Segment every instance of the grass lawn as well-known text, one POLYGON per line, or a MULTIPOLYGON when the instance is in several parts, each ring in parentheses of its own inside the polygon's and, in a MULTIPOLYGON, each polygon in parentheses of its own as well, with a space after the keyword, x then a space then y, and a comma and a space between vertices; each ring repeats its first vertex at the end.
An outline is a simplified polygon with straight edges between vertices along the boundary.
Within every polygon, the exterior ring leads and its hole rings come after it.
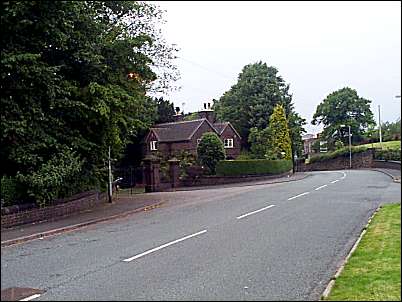
POLYGON ((336 280, 329 297, 325 300, 345 300, 397 301, 401 301, 401 204, 392 204, 383 206, 373 219, 354 253, 353 253, 341 274, 336 280))
MULTIPOLYGON (((397 140, 395 141, 391 141, 383 142, 382 145, 383 149, 401 150, 401 141, 397 140)), ((375 148, 379 148, 381 147, 379 142, 377 143, 372 143, 374 144, 368 143, 370 144, 359 145, 362 146, 369 147, 369 148, 373 147, 375 148)))

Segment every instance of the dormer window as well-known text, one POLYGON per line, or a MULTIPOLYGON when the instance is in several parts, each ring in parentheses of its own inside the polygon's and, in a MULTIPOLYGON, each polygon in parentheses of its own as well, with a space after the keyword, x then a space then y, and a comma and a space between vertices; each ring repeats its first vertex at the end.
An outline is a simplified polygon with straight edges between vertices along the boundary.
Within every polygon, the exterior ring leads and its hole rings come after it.
POLYGON ((156 151, 157 149, 157 141, 150 141, 150 150, 152 151, 156 151))
POLYGON ((231 138, 229 139, 224 139, 224 148, 233 148, 234 144, 233 143, 233 139, 231 138))

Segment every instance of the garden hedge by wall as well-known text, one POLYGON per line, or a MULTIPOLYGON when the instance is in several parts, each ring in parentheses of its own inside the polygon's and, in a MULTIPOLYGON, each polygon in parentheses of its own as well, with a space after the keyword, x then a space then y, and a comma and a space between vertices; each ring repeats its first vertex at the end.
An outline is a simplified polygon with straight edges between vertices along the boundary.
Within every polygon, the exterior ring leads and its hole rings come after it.
POLYGON ((278 174, 286 172, 292 169, 292 160, 271 160, 255 159, 253 160, 227 160, 219 161, 216 168, 216 174, 223 176, 251 175, 266 174, 278 174))
POLYGON ((397 161, 401 161, 401 150, 378 150, 376 149, 374 153, 374 159, 379 160, 386 160, 397 161))

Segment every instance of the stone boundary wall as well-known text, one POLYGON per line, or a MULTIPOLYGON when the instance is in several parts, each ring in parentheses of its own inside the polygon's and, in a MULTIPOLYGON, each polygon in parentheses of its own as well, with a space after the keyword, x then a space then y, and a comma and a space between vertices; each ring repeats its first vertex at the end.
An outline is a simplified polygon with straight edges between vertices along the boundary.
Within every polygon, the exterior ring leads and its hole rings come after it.
MULTIPOLYGON (((322 161, 316 162, 310 164, 298 163, 296 168, 298 172, 314 171, 337 170, 349 169, 349 154, 335 158, 322 161)), ((374 160, 373 159, 373 150, 368 150, 366 151, 352 154, 352 169, 372 168, 374 160)))
POLYGON ((6 209, 2 209, 1 222, 1 229, 41 221, 47 221, 81 211, 89 208, 96 204, 108 202, 108 197, 107 193, 92 192, 89 194, 76 194, 78 195, 76 199, 69 198, 66 202, 55 205, 42 208, 33 208, 20 211, 10 211, 10 214, 2 214, 8 211, 6 209))
POLYGON ((378 160, 374 160, 373 163, 373 168, 379 168, 392 169, 401 170, 401 162, 399 161, 394 161, 378 160))

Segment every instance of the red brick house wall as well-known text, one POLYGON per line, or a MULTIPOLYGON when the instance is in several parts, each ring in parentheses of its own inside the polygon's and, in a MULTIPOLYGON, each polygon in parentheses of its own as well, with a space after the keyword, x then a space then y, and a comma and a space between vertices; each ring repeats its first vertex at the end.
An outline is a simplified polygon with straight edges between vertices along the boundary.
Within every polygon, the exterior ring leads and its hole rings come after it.
POLYGON ((233 148, 225 148, 226 157, 229 159, 234 159, 238 156, 240 155, 241 144, 241 140, 239 136, 236 133, 231 126, 228 125, 224 130, 221 135, 221 139, 223 143, 225 138, 226 139, 233 139, 233 148))

